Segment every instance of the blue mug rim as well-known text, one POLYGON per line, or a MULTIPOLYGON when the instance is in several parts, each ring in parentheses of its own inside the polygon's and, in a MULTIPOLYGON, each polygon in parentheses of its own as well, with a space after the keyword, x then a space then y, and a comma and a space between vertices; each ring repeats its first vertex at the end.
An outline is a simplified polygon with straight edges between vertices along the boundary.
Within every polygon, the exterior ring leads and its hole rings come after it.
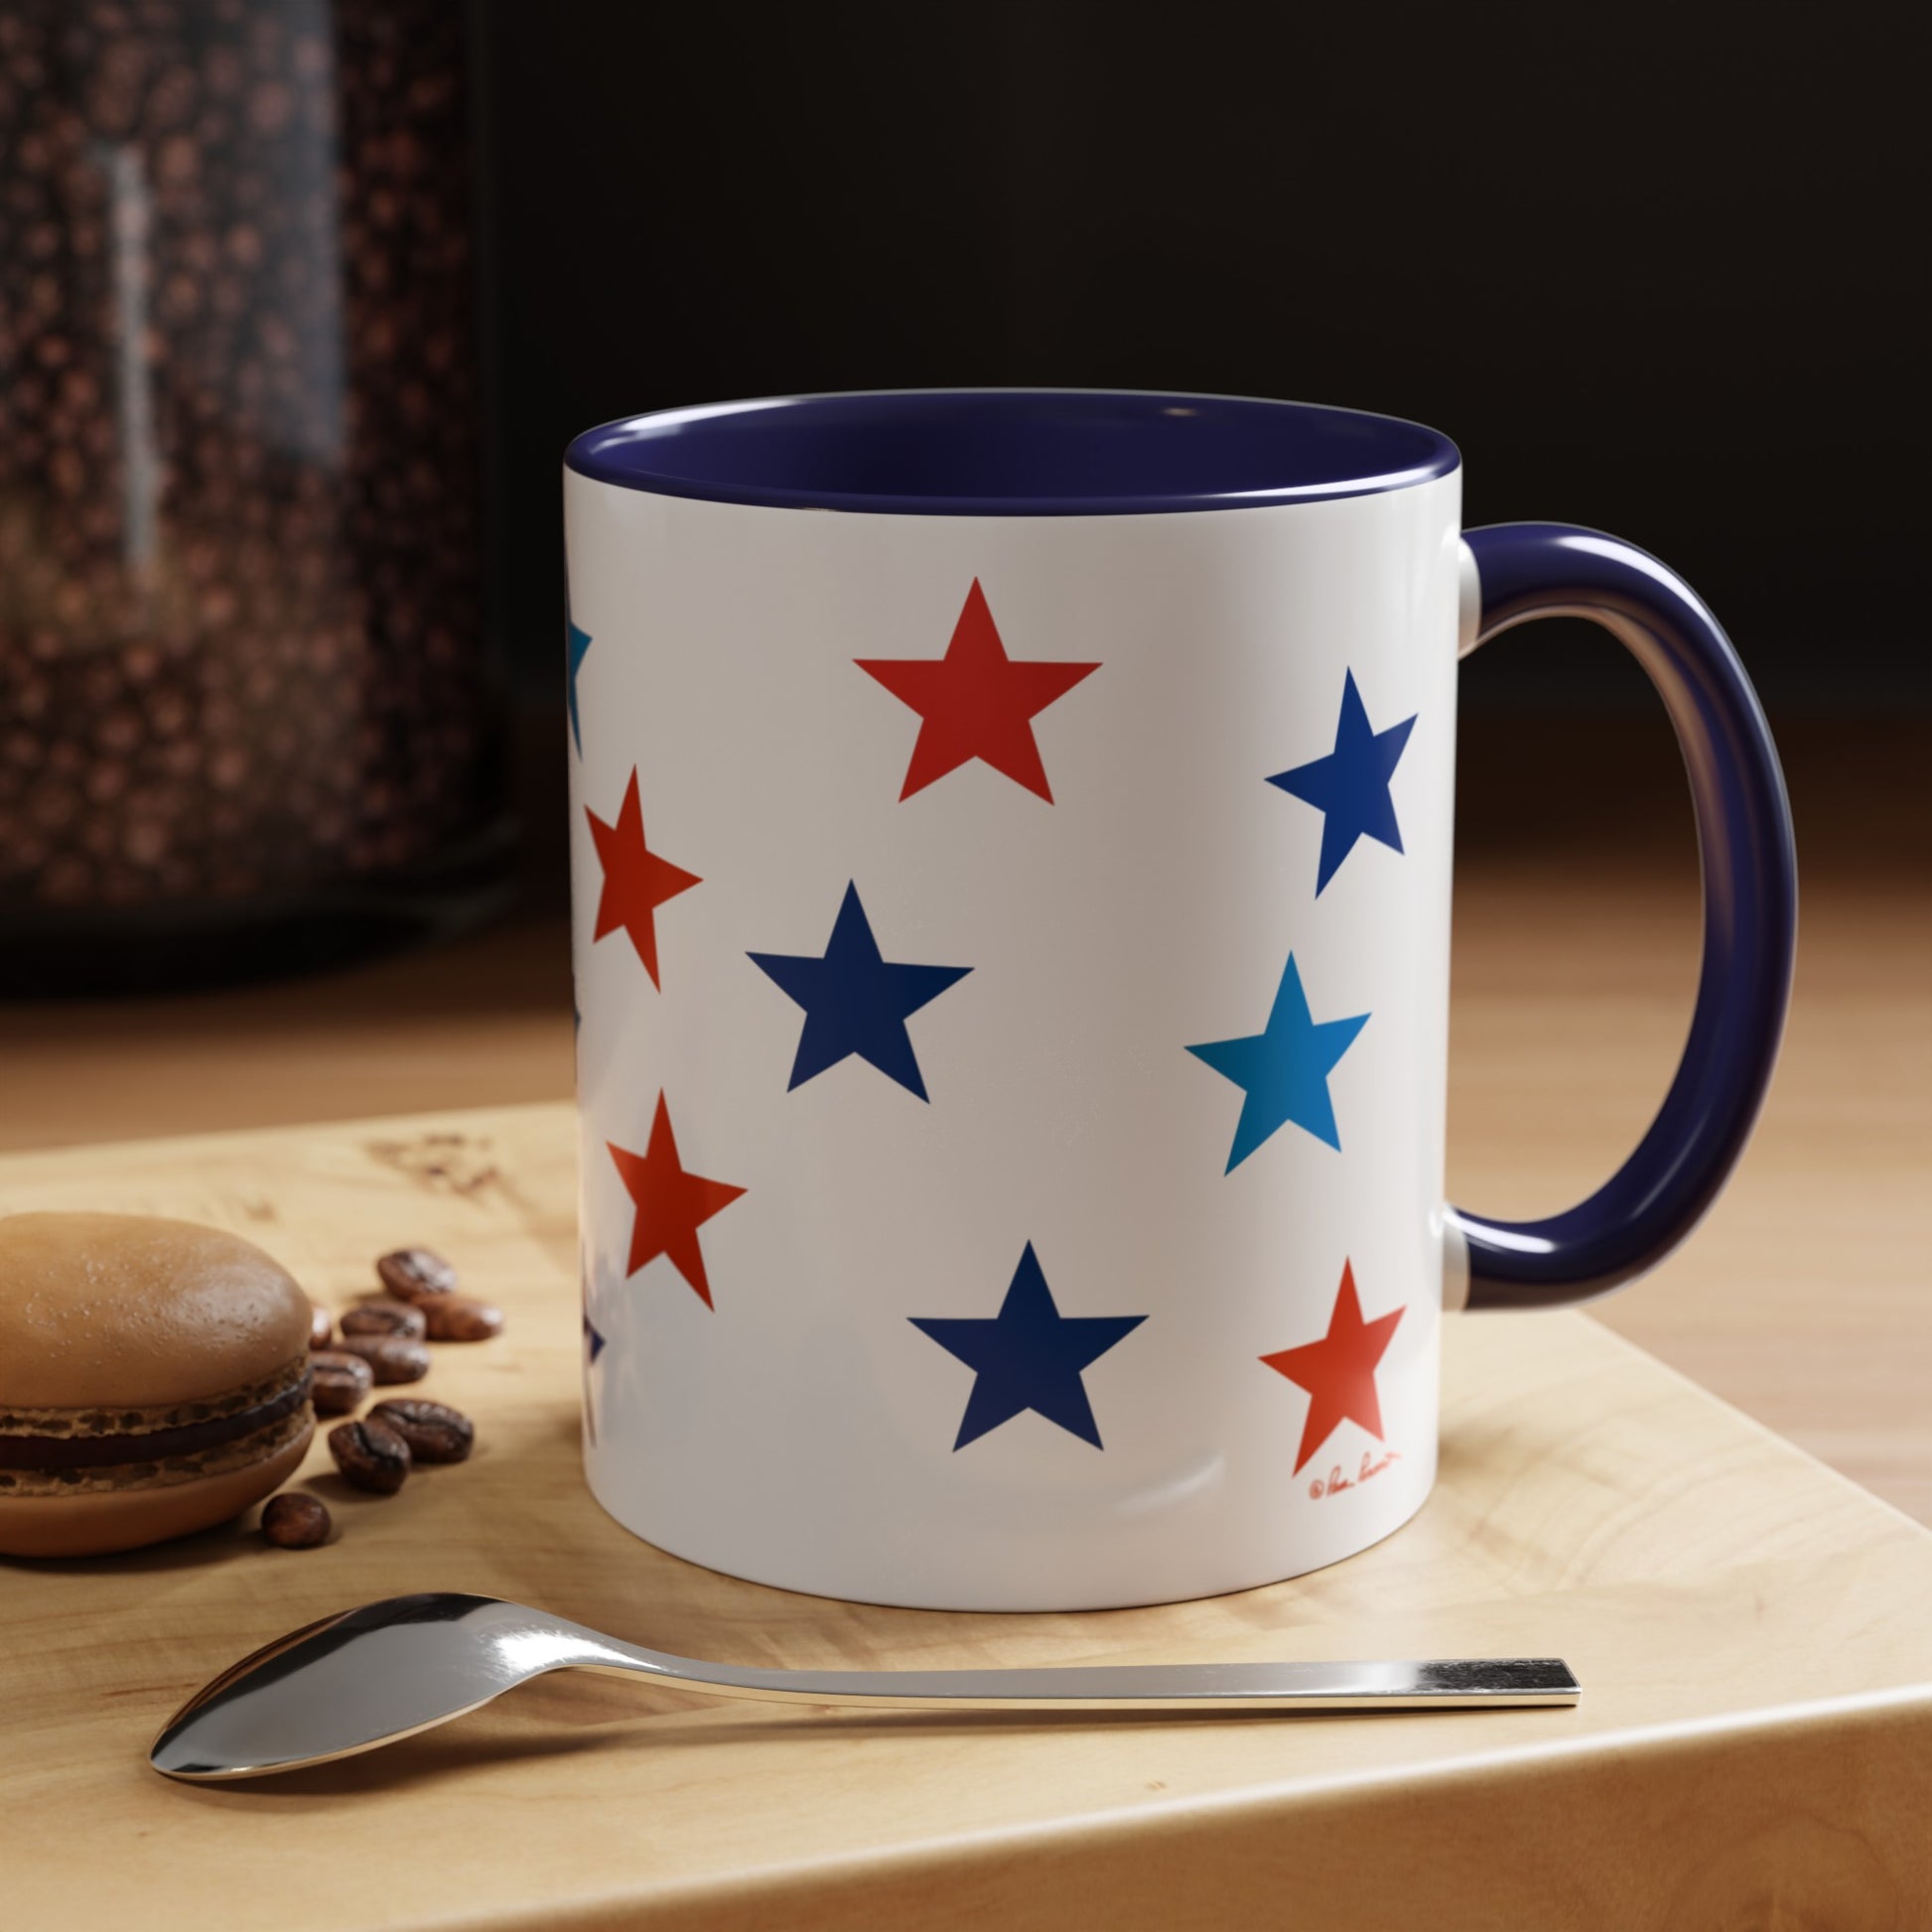
POLYGON ((565 451, 566 468, 593 480, 654 494, 770 507, 912 515, 1121 515, 1270 507, 1392 491, 1432 482, 1459 469, 1459 453, 1442 433, 1403 418, 1288 400, 1158 389, 938 387, 802 393, 664 409, 610 421, 577 436, 565 451), (932 472, 950 467, 958 486, 932 488, 932 472))

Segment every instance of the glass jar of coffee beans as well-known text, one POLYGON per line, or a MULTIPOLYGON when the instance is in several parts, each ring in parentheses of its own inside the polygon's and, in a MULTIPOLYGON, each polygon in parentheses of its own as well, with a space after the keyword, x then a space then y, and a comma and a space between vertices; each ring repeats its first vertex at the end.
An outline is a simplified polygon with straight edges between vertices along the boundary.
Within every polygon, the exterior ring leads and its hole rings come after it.
POLYGON ((0 991, 68 991, 187 982, 313 965, 482 915, 502 894, 509 848, 496 673, 482 622, 478 408, 461 7, 448 0, 30 0, 0 10, 0 991))

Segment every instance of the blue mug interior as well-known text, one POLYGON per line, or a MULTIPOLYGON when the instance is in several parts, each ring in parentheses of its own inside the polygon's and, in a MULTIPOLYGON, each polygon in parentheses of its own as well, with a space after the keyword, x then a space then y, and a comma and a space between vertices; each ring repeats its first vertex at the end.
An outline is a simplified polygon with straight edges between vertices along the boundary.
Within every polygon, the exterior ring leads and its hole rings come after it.
POLYGON ((1132 391, 937 389, 804 395, 666 410, 607 424, 579 436, 566 451, 567 467, 599 481, 662 494, 774 506, 891 513, 1051 515, 1146 513, 1262 506, 1391 490, 1447 475, 1460 460, 1449 439, 1416 423, 1348 410, 1263 399, 1132 391))

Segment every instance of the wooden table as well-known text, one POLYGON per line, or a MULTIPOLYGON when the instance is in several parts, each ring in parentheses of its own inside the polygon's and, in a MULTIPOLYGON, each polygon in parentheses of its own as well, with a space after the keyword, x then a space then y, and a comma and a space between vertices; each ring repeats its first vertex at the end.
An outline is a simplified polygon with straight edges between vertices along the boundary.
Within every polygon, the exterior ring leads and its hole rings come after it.
POLYGON ((270 1551, 243 1526, 88 1564, 0 1563, 0 1903, 8 1926, 173 1928, 716 1928, 918 1932, 973 1928, 1511 1927, 1917 1926, 1932 1916, 1932 1535, 1581 1314, 1465 1317, 1449 1324, 1443 1476, 1423 1515, 1374 1551, 1294 1584, 1189 1605, 1086 1615, 955 1616, 833 1603, 720 1579, 632 1540, 594 1506, 578 1479, 579 1333, 570 1113, 557 1106, 11 1157, 0 1162, 0 1209, 92 1205, 179 1213, 228 1224, 271 1247, 326 1302, 365 1290, 374 1253, 409 1242, 441 1247, 511 1319, 500 1341, 440 1352, 426 1389, 478 1417, 481 1448, 469 1465, 422 1471, 392 1500, 346 1491, 317 1449, 309 1476, 338 1514, 338 1540, 313 1554, 270 1551), (652 1645, 761 1664, 944 1665, 1441 1654, 1563 1654, 1587 1686, 1577 1710, 1228 1722, 935 1720, 709 1704, 597 1679, 559 1678, 385 1753, 260 1783, 185 1788, 148 1771, 144 1747, 184 1695, 245 1650, 329 1609, 407 1588, 467 1588, 524 1598, 652 1645))

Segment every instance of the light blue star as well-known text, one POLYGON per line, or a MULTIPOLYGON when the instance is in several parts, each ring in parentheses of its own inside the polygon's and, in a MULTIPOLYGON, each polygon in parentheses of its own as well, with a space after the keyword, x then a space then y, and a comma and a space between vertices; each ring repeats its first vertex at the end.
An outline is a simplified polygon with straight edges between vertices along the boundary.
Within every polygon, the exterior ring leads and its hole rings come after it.
POLYGON ((1316 887, 1317 897, 1362 835, 1371 837, 1402 854, 1404 847, 1389 784, 1417 720, 1414 716, 1379 733, 1373 731, 1351 672, 1347 670, 1333 748, 1326 757, 1269 777, 1268 782, 1316 807, 1324 814, 1316 887))
POLYGON ((567 616, 567 709, 577 751, 581 759, 583 749, 578 698, 578 675, 593 640, 592 636, 567 616))
POLYGON ((1369 1014, 1314 1024, 1292 951, 1262 1035, 1187 1046, 1187 1050, 1246 1091, 1245 1098, 1225 1172, 1230 1172, 1290 1121, 1332 1148, 1341 1147, 1326 1078, 1370 1018, 1369 1014))

